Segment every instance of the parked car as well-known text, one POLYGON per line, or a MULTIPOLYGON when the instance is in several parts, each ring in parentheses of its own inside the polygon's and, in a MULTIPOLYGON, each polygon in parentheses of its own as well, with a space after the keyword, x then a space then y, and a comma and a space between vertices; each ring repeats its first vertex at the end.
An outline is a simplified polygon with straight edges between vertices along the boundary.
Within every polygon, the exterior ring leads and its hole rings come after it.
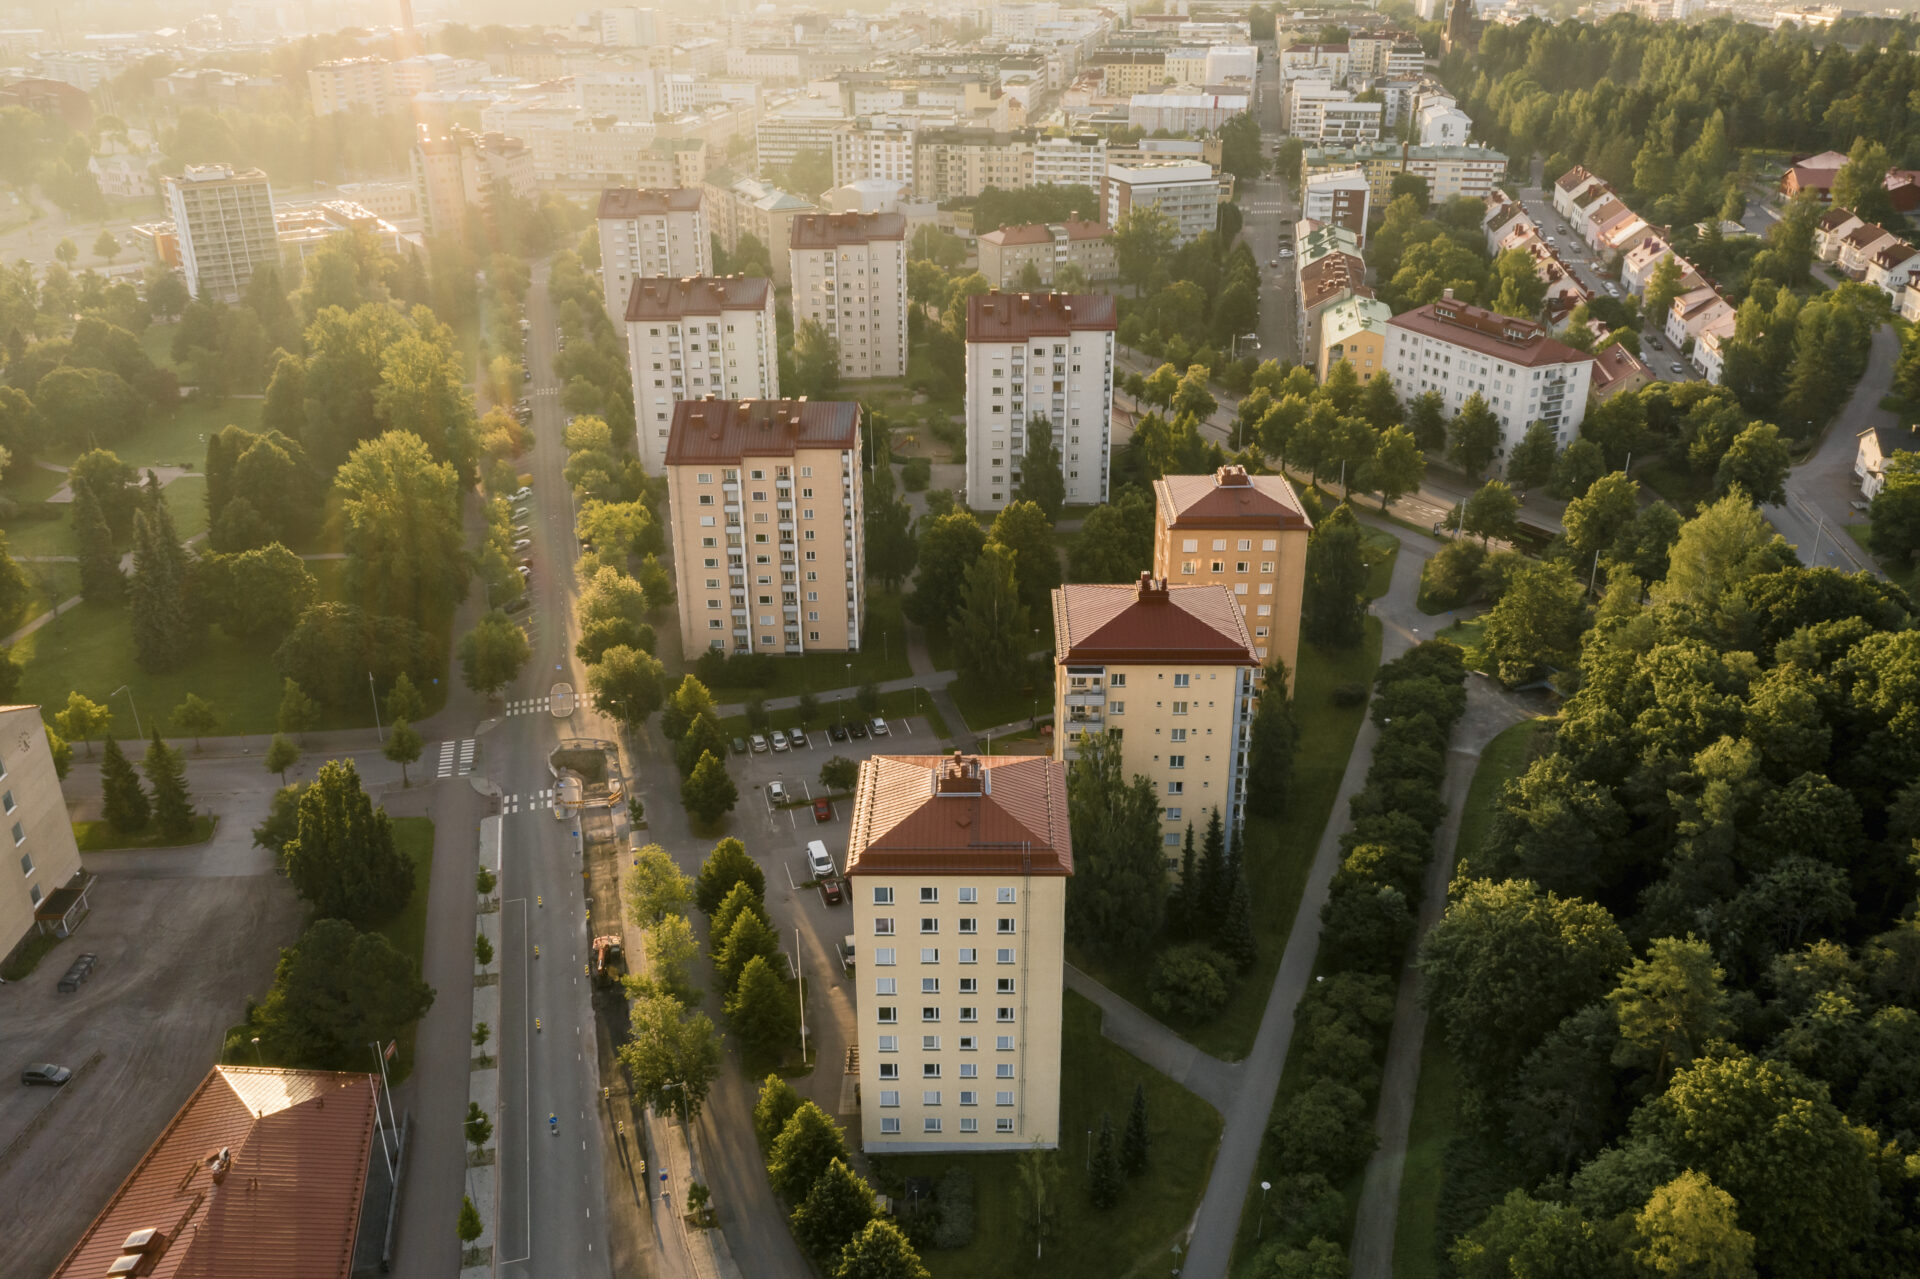
POLYGON ((97 963, 97 954, 90 952, 86 952, 77 957, 57 985, 57 990, 61 993, 73 993, 89 978, 93 969, 97 963))
POLYGON ((1283 247, 1278 252, 1277 257, 1280 259, 1290 259, 1294 257, 1294 251, 1290 248, 1283 247))
POLYGON ((885 719, 880 717, 875 717, 871 722, 871 729, 873 736, 877 738, 890 735, 890 730, 885 719))
POLYGON ((847 730, 853 739, 864 740, 868 737, 868 730, 865 724, 861 721, 856 720, 849 724, 847 730))
POLYGON ((520 538, 515 540, 513 545, 513 549, 522 551, 530 548, 533 543, 530 538, 520 538))
POLYGON ((512 516, 516 521, 526 519, 530 513, 530 508, 524 505, 513 508, 512 516))
POLYGON ((786 803, 789 797, 781 781, 773 780, 768 783, 767 790, 767 796, 770 803, 777 806, 786 803))
POLYGON ((759 734, 752 734, 749 739, 752 753, 767 753, 768 745, 766 738, 759 734))
POLYGON ((833 819, 833 807, 829 800, 823 798, 813 801, 813 814, 817 823, 826 823, 833 819))
POLYGON ((1614 283, 1608 282, 1605 286, 1606 293, 1611 297, 1618 298, 1619 294, 1618 286, 1614 283))
POLYGON ((839 905, 845 899, 841 883, 838 879, 827 879, 820 882, 820 886, 823 899, 828 906, 839 905))
POLYGON ((1686 371, 1684 366, 1678 362, 1674 362, 1670 364, 1670 372, 1675 375, 1684 375, 1686 371))
POLYGON ((21 1080, 23 1086, 64 1086, 72 1077, 72 1069, 52 1064, 36 1064, 22 1071, 21 1080))
POLYGON ((748 747, 746 742, 743 738, 735 736, 731 743, 732 752, 737 755, 748 753, 748 747))
POLYGON ((523 486, 512 495, 513 500, 523 502, 529 500, 533 495, 533 490, 529 487, 523 486))
POLYGON ((789 744, 785 732, 781 730, 773 730, 771 734, 771 743, 773 752, 783 752, 787 750, 789 744))
POLYGON ((503 610, 509 614, 516 614, 527 610, 530 606, 531 600, 524 594, 509 602, 503 610))
POLYGON ((1649 334, 1646 340, 1649 347, 1654 350, 1660 350, 1664 349, 1662 344, 1658 336, 1649 334))
POLYGON ((827 878, 835 875, 836 869, 834 862, 824 843, 818 840, 808 841, 806 852, 808 868, 811 874, 817 879, 827 878))
POLYGON ((524 579, 530 579, 532 571, 530 566, 526 564, 517 565, 517 570, 524 579))
POLYGON ((1277 256, 1269 261, 1269 267, 1277 269, 1279 265, 1279 259, 1277 256))
POLYGON ((827 732, 832 742, 846 742, 850 736, 844 724, 833 724, 827 732))
POLYGON ((796 729, 789 732, 789 744, 795 749, 805 749, 811 747, 807 734, 801 730, 796 729))

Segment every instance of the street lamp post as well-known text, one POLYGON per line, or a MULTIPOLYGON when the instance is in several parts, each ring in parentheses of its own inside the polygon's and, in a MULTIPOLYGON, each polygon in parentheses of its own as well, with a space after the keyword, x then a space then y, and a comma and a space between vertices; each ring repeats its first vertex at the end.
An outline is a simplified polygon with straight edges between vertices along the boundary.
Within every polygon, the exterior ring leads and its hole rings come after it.
POLYGON ((109 696, 115 696, 123 692, 127 694, 130 706, 136 727, 136 736, 144 738, 137 711, 137 706, 129 685, 123 685, 109 696))
POLYGON ((1264 1207, 1267 1195, 1271 1187, 1271 1183, 1264 1180, 1260 1183, 1262 1196, 1256 1235, 1256 1242, 1263 1236, 1264 1222, 1264 1207))
POLYGON ((257 1064, 263 1067, 264 1065, 260 1047, 261 1039, 258 1035, 251 1038, 252 1047, 255 1047, 257 1064))

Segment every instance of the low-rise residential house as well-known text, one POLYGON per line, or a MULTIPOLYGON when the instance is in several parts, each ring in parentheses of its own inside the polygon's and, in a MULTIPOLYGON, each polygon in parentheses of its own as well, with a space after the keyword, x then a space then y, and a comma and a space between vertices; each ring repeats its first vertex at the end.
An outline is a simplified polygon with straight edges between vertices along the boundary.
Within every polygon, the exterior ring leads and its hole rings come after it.
POLYGON ((1562 218, 1571 219, 1574 215, 1574 201, 1596 186, 1605 186, 1602 181, 1582 166, 1577 166, 1556 180, 1552 197, 1553 208, 1562 218))
POLYGON ((1571 201, 1573 211, 1568 217, 1568 223, 1571 233, 1584 241, 1590 241, 1593 215, 1614 203, 1618 203, 1618 198, 1610 187, 1602 182, 1589 187, 1571 201))
POLYGON ((1634 218, 1632 211, 1618 195, 1609 192, 1607 196, 1587 208, 1582 219, 1575 228, 1585 242, 1597 252, 1601 250, 1607 230, 1623 222, 1634 218))
POLYGON ((1731 319, 1735 310, 1712 287, 1704 285, 1674 298, 1664 325, 1664 333, 1677 351, 1690 341, 1695 341, 1704 329, 1722 318, 1731 319))
POLYGON ((1672 256, 1678 261, 1681 271, 1680 287, 1684 290, 1700 287, 1704 281, 1692 264, 1675 253, 1665 239, 1656 234, 1644 238, 1623 256, 1621 274, 1622 287, 1628 292, 1637 295, 1643 295, 1652 275, 1662 261, 1672 256))
POLYGON ((1705 380, 1716 385, 1724 383, 1725 344, 1731 340, 1735 329, 1735 319, 1730 316, 1715 321, 1704 328, 1696 339, 1692 360, 1705 380))
POLYGON ((1597 404, 1619 393, 1636 391, 1656 380, 1652 369, 1620 343, 1614 343, 1597 350, 1591 374, 1588 394, 1590 404, 1597 404))
POLYGON ((1502 245, 1509 237, 1535 229, 1535 224, 1523 206, 1503 191, 1497 190, 1485 198, 1485 212, 1481 223, 1489 255, 1497 255, 1502 245))
POLYGON ((1880 289, 1896 302, 1901 301, 1916 270, 1920 270, 1920 250, 1905 242, 1897 240, 1892 244, 1880 249, 1866 265, 1865 282, 1880 289))
POLYGON ((1833 208, 1824 213, 1815 228, 1814 245, 1816 255, 1822 262, 1833 263, 1838 261, 1845 237, 1866 223, 1849 209, 1833 208))
POLYGON ((1655 229, 1642 218, 1629 210, 1625 216, 1613 220, 1599 232, 1594 248, 1602 256, 1623 255, 1646 239, 1655 235, 1655 229))
POLYGON ((1324 382, 1332 365, 1343 360, 1352 365, 1361 382, 1366 382, 1385 368, 1386 327, 1392 316, 1391 307, 1371 297, 1351 295, 1322 309, 1319 317, 1321 329, 1316 374, 1324 382))
POLYGON ((1920 289, 1909 287, 1904 293, 1900 300, 1899 310, 1902 317, 1912 322, 1920 323, 1920 289))
POLYGON ((1862 224, 1843 237, 1837 264, 1844 273, 1856 281, 1865 280, 1868 265, 1880 251, 1899 243, 1898 237, 1892 232, 1875 224, 1862 224))
POLYGON ((1845 153, 1830 150, 1819 154, 1798 159, 1788 169, 1781 179, 1780 190, 1789 200, 1804 191, 1813 191, 1821 203, 1830 201, 1832 184, 1840 169, 1846 165, 1848 157, 1845 153))
POLYGON ((1859 433, 1853 470, 1864 498, 1871 501, 1884 487, 1886 463, 1896 454, 1920 452, 1920 426, 1878 426, 1859 433))
POLYGON ((1920 208, 1920 171, 1895 169, 1888 172, 1883 182, 1896 211, 1903 213, 1910 213, 1920 208))

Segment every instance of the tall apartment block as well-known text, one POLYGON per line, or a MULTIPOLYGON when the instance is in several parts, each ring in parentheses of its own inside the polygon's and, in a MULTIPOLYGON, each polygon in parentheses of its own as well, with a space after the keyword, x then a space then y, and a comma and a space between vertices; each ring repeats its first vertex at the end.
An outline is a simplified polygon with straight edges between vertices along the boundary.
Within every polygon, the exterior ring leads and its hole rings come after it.
POLYGON ((906 218, 898 213, 801 214, 792 219, 789 245, 792 277, 792 310, 796 327, 808 319, 821 323, 838 344, 841 376, 852 379, 905 377, 907 360, 906 218))
POLYGON ((1069 504, 1092 505, 1107 501, 1114 352, 1118 310, 1109 295, 989 293, 968 298, 966 353, 967 504, 977 510, 999 510, 1010 502, 1021 479, 1030 423, 1044 418, 1052 426, 1069 504))
POLYGON ((1244 811, 1248 740, 1260 666, 1246 622, 1233 593, 1224 585, 1176 585, 1144 571, 1136 585, 1074 584, 1053 591, 1055 640, 1054 757, 1063 762, 1090 732, 1110 731, 1120 741, 1125 775, 1146 775, 1161 797, 1163 855, 1168 869, 1176 868, 1186 827, 1204 828, 1211 810, 1219 809, 1230 845, 1244 811))
POLYGON ((635 408, 637 447, 641 463, 650 474, 659 474, 665 464, 677 404, 711 395, 729 399, 777 399, 779 393, 774 291, 771 281, 763 277, 729 276, 684 278, 634 279, 624 310, 635 408))
POLYGON ((857 1015, 863 1147, 870 1153, 929 1151, 1009 1151, 1058 1147, 1065 887, 1073 868, 1064 765, 1058 758, 955 756, 877 756, 862 763, 845 861, 858 959, 857 1015))
POLYGON ((167 201, 175 225, 183 274, 192 297, 231 302, 239 300, 257 268, 278 268, 279 251, 271 191, 266 174, 259 169, 237 170, 226 164, 186 165, 183 174, 163 177, 167 201))
POLYGON ((64 936, 85 917, 87 884, 40 710, 34 706, 0 707, 0 829, 8 829, 19 874, 5 877, 8 886, 0 890, 0 959, 8 955, 37 928, 64 936))
POLYGON ((1122 219, 1136 207, 1155 207, 1168 217, 1175 227, 1175 245, 1182 245, 1208 231, 1217 230, 1222 181, 1206 161, 1173 161, 1136 164, 1109 163, 1102 195, 1104 222, 1111 227, 1119 227, 1122 219))
POLYGON ((703 195, 699 189, 642 190, 617 188, 603 191, 598 210, 601 268, 608 317, 621 316, 631 295, 633 280, 641 278, 710 276, 712 272, 711 227, 703 212, 703 195))
POLYGON ((411 154, 411 171, 416 193, 416 206, 429 234, 459 234, 471 209, 490 221, 495 190, 504 190, 518 200, 532 199, 537 190, 534 152, 519 139, 497 132, 478 134, 457 125, 438 135, 422 124, 411 154))
POLYGON ((665 458, 683 652, 705 649, 769 654, 859 650, 864 616, 864 510, 860 406, 852 402, 706 397, 677 403, 665 458))
POLYGON ((1312 526, 1290 482, 1283 475, 1250 475, 1244 467, 1230 464, 1209 475, 1169 475, 1155 482, 1154 577, 1184 585, 1221 585, 1230 591, 1250 632, 1255 654, 1263 663, 1275 656, 1285 661, 1290 687, 1296 671, 1307 545, 1312 526))

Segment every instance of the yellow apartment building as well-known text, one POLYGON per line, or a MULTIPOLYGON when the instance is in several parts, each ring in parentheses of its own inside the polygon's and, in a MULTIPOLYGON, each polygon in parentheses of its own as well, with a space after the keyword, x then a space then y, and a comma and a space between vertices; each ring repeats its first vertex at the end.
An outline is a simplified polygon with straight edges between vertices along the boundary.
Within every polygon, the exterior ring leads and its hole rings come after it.
POLYGON ((1163 852, 1168 869, 1176 867, 1186 825, 1204 826, 1208 813, 1219 808, 1230 840, 1244 812, 1248 741, 1260 662, 1236 596, 1225 584, 1170 585, 1166 578, 1144 573, 1136 584, 1072 584, 1053 591, 1055 638, 1054 756, 1063 762, 1089 732, 1109 731, 1120 741, 1124 773, 1149 777, 1161 798, 1163 852))
POLYGON ((1064 764, 1042 756, 948 756, 876 756, 862 763, 845 863, 854 920, 862 1139, 868 1153, 1023 1150, 1058 1146, 1065 884, 1073 869, 1064 764))
POLYGON ((854 402, 703 399, 676 403, 666 454, 666 471, 683 651, 694 655, 703 649, 774 654, 858 650, 865 615, 860 407, 854 402))
POLYGON ((1364 384, 1386 367, 1386 331, 1393 312, 1385 302, 1355 294, 1325 308, 1319 315, 1321 331, 1316 369, 1317 377, 1324 382, 1333 364, 1344 360, 1352 365, 1360 382, 1364 384))
POLYGON ((1274 656, 1286 661, 1290 688, 1296 670, 1307 547, 1312 525, 1289 481, 1281 475, 1251 475, 1241 466, 1226 466, 1209 475, 1170 475, 1154 483, 1156 504, 1153 575, 1183 585, 1224 585, 1232 594, 1251 636, 1254 654, 1263 664, 1274 656))

